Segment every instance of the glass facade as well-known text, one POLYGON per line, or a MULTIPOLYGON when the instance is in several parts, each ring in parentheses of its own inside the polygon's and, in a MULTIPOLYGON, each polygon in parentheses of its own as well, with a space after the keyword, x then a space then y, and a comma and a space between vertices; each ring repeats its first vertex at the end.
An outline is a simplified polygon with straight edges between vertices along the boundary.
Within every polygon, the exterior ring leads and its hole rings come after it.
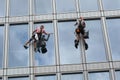
POLYGON ((15 67, 28 66, 29 64, 28 58, 29 56, 28 50, 25 50, 23 47, 24 41, 27 40, 28 36, 28 25, 26 24, 22 24, 18 25, 14 24, 15 25, 10 25, 9 30, 9 53, 8 60, 9 58, 8 62, 8 66, 11 67, 15 67))
POLYGON ((0 70, 2 68, 3 62, 3 57, 4 45, 3 46, 4 40, 4 26, 0 26, 0 70))
POLYGON ((100 80, 102 80, 100 79, 105 80, 110 80, 109 73, 110 72, 96 72, 92 73, 89 73, 89 80, 97 80, 95 79, 100 80))
MULTIPOLYGON (((118 0, 108 1, 110 0, 0 0, 0 80, 102 80, 120 80, 120 52, 119 47, 120 38, 119 34, 120 34, 119 28, 120 24, 120 1, 118 0), (24 44, 33 36, 33 31, 42 25, 44 25, 45 31, 50 34, 49 40, 45 42, 47 51, 46 53, 42 53, 40 47, 40 52, 35 52, 34 45, 34 40, 29 44, 27 49, 24 48, 24 44), (78 47, 79 48, 75 48, 74 40, 76 39, 75 31, 76 27, 75 25, 76 21, 80 18, 81 15, 84 19, 86 24, 85 31, 89 31, 89 39, 85 39, 86 43, 88 44, 88 48, 89 49, 85 50, 83 40, 80 34, 80 39, 78 47)), ((46 39, 48 35, 45 35, 46 39)))

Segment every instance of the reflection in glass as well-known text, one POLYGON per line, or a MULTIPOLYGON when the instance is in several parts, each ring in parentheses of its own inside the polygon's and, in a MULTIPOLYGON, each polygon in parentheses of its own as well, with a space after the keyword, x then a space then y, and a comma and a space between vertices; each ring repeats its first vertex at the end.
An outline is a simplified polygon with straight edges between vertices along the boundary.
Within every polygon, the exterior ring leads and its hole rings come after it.
POLYGON ((56 0, 56 7, 57 13, 71 12, 75 12, 76 8, 75 10, 75 0, 56 0))
POLYGON ((0 0, 0 17, 5 17, 5 0, 0 0))
POLYGON ((3 42, 4 38, 4 27, 2 26, 0 26, 0 68, 2 68, 2 65, 3 61, 2 63, 3 59, 3 49, 4 49, 3 45, 4 41, 3 42))
POLYGON ((91 0, 93 1, 89 0, 80 0, 79 5, 80 3, 80 9, 82 12, 89 11, 97 11, 98 9, 98 2, 97 1, 99 0, 91 0))
POLYGON ((10 0, 10 15, 13 16, 21 16, 28 15, 28 10, 29 12, 28 8, 29 10, 28 5, 28 0, 10 0))
POLYGON ((34 4, 35 2, 35 7, 34 11, 36 15, 43 14, 53 13, 52 12, 52 0, 33 0, 35 1, 34 4))
POLYGON ((88 50, 86 50, 87 62, 99 62, 106 61, 105 49, 104 44, 102 30, 101 26, 102 27, 100 23, 100 20, 89 20, 91 21, 86 21, 86 30, 89 30, 89 39, 86 40, 89 46, 88 50))
POLYGON ((109 34, 110 42, 111 47, 112 51, 112 56, 113 60, 120 60, 120 44, 119 46, 120 40, 120 34, 119 36, 120 32, 119 30, 120 28, 120 19, 107 19, 107 26, 109 34))
POLYGON ((120 71, 117 71, 115 72, 116 80, 120 80, 120 71))
POLYGON ((120 0, 110 0, 112 1, 106 0, 102 0, 103 4, 103 8, 106 10, 111 10, 120 9, 120 0))
MULTIPOLYGON (((42 54, 43 53, 38 53, 40 52, 35 53, 35 66, 39 66, 50 65, 55 65, 55 59, 54 46, 54 34, 51 34, 48 41, 46 43, 47 52, 42 54)), ((52 23, 37 23, 36 25, 35 23, 35 29, 37 27, 41 27, 39 26, 44 25, 45 31, 49 33, 54 33, 54 32, 53 28, 52 23)), ((47 35, 46 36, 47 38, 47 35)))
POLYGON ((88 76, 89 80, 110 80, 109 76, 109 72, 97 72, 95 73, 89 73, 88 76))
POLYGON ((56 80, 56 79, 55 75, 43 75, 41 76, 37 76, 36 75, 35 80, 56 80))
POLYGON ((8 62, 9 60, 8 66, 11 67, 15 67, 28 66, 28 62, 29 64, 28 59, 28 49, 24 49, 23 44, 24 46, 25 41, 28 40, 28 25, 26 24, 22 24, 24 25, 11 25, 9 28, 9 58, 8 62))
POLYGON ((29 80, 29 78, 27 77, 14 77, 16 78, 12 77, 14 78, 8 78, 8 80, 29 80))
POLYGON ((79 47, 77 50, 74 45, 75 36, 74 32, 75 28, 74 24, 76 23, 74 22, 59 22, 58 24, 59 38, 59 44, 60 58, 60 63, 63 64, 69 64, 80 63, 81 61, 80 56, 80 52, 79 47))
POLYGON ((65 74, 61 76, 61 80, 83 80, 83 75, 81 74, 76 73, 74 74, 65 74))

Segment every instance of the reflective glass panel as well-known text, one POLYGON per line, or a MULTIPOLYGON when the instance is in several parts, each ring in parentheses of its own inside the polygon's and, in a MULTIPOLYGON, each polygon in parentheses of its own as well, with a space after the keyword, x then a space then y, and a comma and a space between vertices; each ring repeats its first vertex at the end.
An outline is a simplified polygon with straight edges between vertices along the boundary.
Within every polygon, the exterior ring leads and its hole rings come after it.
POLYGON ((65 74, 61 76, 61 80, 83 80, 83 75, 81 74, 76 73, 74 74, 65 74))
POLYGON ((76 11, 75 6, 75 0, 56 0, 56 7, 57 13, 62 13, 71 12, 75 12, 76 11))
POLYGON ((3 47, 4 41, 4 27, 2 26, 0 26, 0 70, 2 68, 3 58, 3 53, 4 45, 3 47))
POLYGON ((5 17, 5 0, 0 0, 0 17, 5 17))
POLYGON ((14 77, 16 78, 12 77, 14 78, 8 78, 8 80, 29 80, 29 78, 27 77, 14 77))
POLYGON ((120 34, 119 36, 120 32, 119 30, 120 28, 120 19, 107 19, 107 26, 110 40, 110 44, 112 52, 112 56, 113 60, 120 60, 120 44, 119 46, 120 38, 120 34))
POLYGON ((117 71, 115 72, 116 80, 120 80, 120 71, 117 71))
POLYGON ((28 15, 29 8, 28 4, 28 0, 10 0, 10 16, 21 16, 28 15))
MULTIPOLYGON (((38 66, 51 65, 55 65, 55 59, 54 46, 54 34, 50 34, 50 36, 48 40, 49 41, 46 41, 46 46, 47 52, 46 53, 42 53, 41 49, 42 49, 40 46, 39 50, 40 48, 40 53, 38 52, 39 51, 35 52, 35 65, 38 66)), ((44 28, 47 33, 54 33, 53 27, 52 23, 38 23, 34 25, 36 30, 36 27, 41 27, 39 26, 44 25, 44 28)), ((48 35, 45 35, 46 40, 47 39, 48 35)))
POLYGON ((74 33, 75 29, 75 25, 74 27, 75 22, 74 21, 72 22, 59 22, 58 24, 59 38, 59 47, 60 61, 61 64, 72 64, 76 63, 74 64, 81 63, 80 49, 78 48, 77 50, 74 45, 75 35, 74 33))
POLYGON ((35 80, 56 80, 56 77, 53 75, 44 75, 42 76, 37 76, 36 75, 35 80))
POLYGON ((23 67, 28 66, 29 62, 28 59, 29 61, 29 56, 28 49, 25 49, 23 46, 26 40, 28 40, 28 25, 26 24, 23 24, 19 25, 10 25, 9 30, 9 54, 8 58, 9 56, 8 60, 9 58, 8 62, 9 60, 8 66, 11 67, 18 67, 25 66, 23 67))
POLYGON ((112 1, 108 0, 102 0, 104 9, 107 10, 109 10, 120 9, 120 0, 110 0, 112 1))
POLYGON ((86 42, 87 42, 89 47, 87 51, 86 49, 86 54, 87 58, 86 56, 87 62, 101 62, 106 61, 105 49, 104 44, 102 31, 102 27, 100 23, 100 20, 89 20, 87 21, 86 22, 86 31, 89 30, 89 39, 86 40, 86 42))
POLYGON ((52 0, 35 0, 34 4, 35 2, 35 7, 34 11, 36 15, 43 14, 47 14, 52 13, 52 0))
POLYGON ((97 1, 99 0, 80 0, 79 5, 80 3, 80 9, 82 12, 91 11, 97 11, 98 9, 98 2, 97 1))
POLYGON ((109 76, 109 72, 95 72, 97 73, 93 72, 95 73, 89 73, 88 76, 89 80, 110 80, 109 76))

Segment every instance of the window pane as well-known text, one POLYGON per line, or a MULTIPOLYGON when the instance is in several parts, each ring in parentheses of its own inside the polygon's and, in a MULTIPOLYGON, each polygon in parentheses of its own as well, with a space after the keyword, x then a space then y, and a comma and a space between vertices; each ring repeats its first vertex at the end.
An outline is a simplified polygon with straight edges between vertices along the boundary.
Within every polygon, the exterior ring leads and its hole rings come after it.
POLYGON ((109 10, 120 9, 120 0, 110 0, 112 1, 108 0, 102 0, 104 9, 107 10, 109 10))
POLYGON ((24 45, 25 42, 28 38, 28 25, 26 24, 22 25, 11 25, 9 31, 9 61, 8 59, 9 63, 9 67, 17 67, 24 66, 28 66, 28 62, 29 64, 28 59, 29 57, 28 56, 29 52, 28 54, 28 49, 24 49, 23 45, 24 45))
POLYGON ((61 76, 61 80, 83 80, 83 75, 81 74, 66 74, 61 76))
POLYGON ((80 50, 75 48, 74 45, 75 36, 74 32, 75 28, 74 26, 75 22, 59 22, 58 24, 59 38, 59 44, 60 58, 60 63, 63 64, 69 64, 80 63, 81 62, 80 55, 80 50))
POLYGON ((13 78, 8 78, 8 80, 29 80, 29 78, 25 77, 17 77, 13 78))
POLYGON ((112 52, 112 56, 113 60, 120 60, 120 44, 119 46, 120 38, 120 34, 119 36, 120 32, 119 30, 120 28, 120 19, 107 19, 107 24, 109 35, 111 47, 112 52))
POLYGON ((0 0, 0 17, 5 17, 5 0, 0 0))
POLYGON ((52 12, 52 0, 35 0, 35 7, 34 11, 36 15, 43 14, 53 13, 52 12))
MULTIPOLYGON (((35 65, 38 66, 51 65, 55 65, 55 59, 54 46, 54 38, 53 34, 51 34, 49 39, 46 43, 47 52, 42 54, 42 53, 37 52, 36 54, 35 52, 35 65)), ((45 31, 49 33, 54 33, 54 32, 53 28, 52 23, 42 23, 44 24, 40 23, 42 24, 35 24, 35 28, 41 26, 39 25, 44 25, 45 31)), ((47 34, 46 37, 47 39, 47 34)), ((41 50, 41 49, 40 48, 40 50, 41 50)))
POLYGON ((28 5, 28 0, 10 0, 10 15, 13 16, 19 16, 28 15, 28 8, 29 10, 28 5))
POLYGON ((101 62, 106 61, 105 49, 103 39, 102 28, 101 27, 100 20, 89 20, 91 21, 86 21, 86 30, 89 30, 89 39, 86 40, 86 42, 87 42, 89 47, 87 51, 86 49, 87 62, 101 62))
POLYGON ((56 0, 56 8, 58 13, 71 12, 75 12, 75 0, 56 0))
POLYGON ((56 80, 56 77, 53 75, 45 75, 47 76, 44 75, 42 76, 38 76, 34 79, 37 80, 56 80))
POLYGON ((89 76, 89 80, 110 80, 109 76, 109 72, 99 72, 95 73, 89 73, 88 78, 89 76))
POLYGON ((80 3, 80 8, 82 12, 89 11, 97 11, 98 9, 98 2, 97 1, 99 0, 80 0, 79 5, 80 3))
POLYGON ((4 41, 3 42, 4 39, 4 27, 2 26, 0 26, 0 70, 2 68, 3 58, 3 53, 4 45, 3 47, 4 41))
POLYGON ((120 71, 117 71, 115 72, 116 80, 120 80, 120 71))

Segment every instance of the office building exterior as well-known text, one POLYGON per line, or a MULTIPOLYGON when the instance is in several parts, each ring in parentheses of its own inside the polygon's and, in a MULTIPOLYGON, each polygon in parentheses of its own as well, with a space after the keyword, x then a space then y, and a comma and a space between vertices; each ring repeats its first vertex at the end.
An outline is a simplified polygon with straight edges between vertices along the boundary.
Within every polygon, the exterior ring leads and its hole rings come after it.
POLYGON ((120 45, 119 46, 120 39, 119 32, 120 26, 120 0, 0 0, 0 80, 120 80, 120 49, 119 51, 120 45), (30 44, 28 49, 25 49, 23 46, 28 39, 32 36, 32 32, 35 28, 40 26, 44 24, 46 32, 51 33, 49 40, 47 42, 47 47, 48 51, 44 54, 38 52, 34 53, 33 43, 30 44), (74 42, 75 36, 74 31, 76 27, 74 25, 76 21, 81 16, 84 18, 86 23, 86 31, 89 31, 89 39, 85 39, 89 46, 88 50, 85 50, 82 39, 80 39, 79 46, 77 50, 74 46, 74 42))

